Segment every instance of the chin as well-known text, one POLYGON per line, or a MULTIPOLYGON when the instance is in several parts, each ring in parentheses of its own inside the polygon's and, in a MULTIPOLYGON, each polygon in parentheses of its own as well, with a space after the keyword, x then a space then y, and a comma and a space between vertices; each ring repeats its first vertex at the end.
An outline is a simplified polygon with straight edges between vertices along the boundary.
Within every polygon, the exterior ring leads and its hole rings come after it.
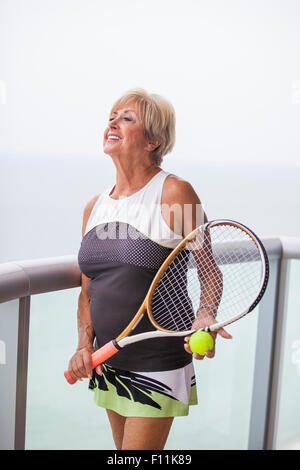
POLYGON ((112 149, 110 148, 105 144, 103 146, 103 151, 104 153, 109 155, 110 154, 112 149))
POLYGON ((106 148, 104 145, 103 149, 103 153, 111 157, 112 157, 114 153, 112 149, 110 148, 106 148))

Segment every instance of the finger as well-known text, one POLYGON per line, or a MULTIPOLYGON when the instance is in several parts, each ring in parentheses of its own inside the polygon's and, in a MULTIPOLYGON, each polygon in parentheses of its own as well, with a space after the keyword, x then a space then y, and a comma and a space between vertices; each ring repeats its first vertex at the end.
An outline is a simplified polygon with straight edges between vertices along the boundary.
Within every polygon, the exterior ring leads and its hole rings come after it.
POLYGON ((78 378, 76 374, 75 374, 71 365, 69 364, 68 368, 68 372, 75 383, 78 379, 78 378))
POLYGON ((200 355, 196 353, 193 353, 193 358, 197 360, 203 360, 205 356, 206 355, 200 355))
POLYGON ((205 354, 206 357, 209 358, 213 358, 215 355, 215 349, 214 347, 211 351, 207 351, 205 354))
POLYGON ((100 365, 96 367, 96 372, 98 375, 102 375, 103 371, 102 373, 102 365, 100 365))
POLYGON ((91 359, 91 355, 88 351, 84 351, 83 354, 82 358, 85 371, 86 376, 90 379, 92 378, 92 368, 91 359))
POLYGON ((227 331, 222 328, 221 327, 218 331, 218 333, 222 338, 227 339, 232 339, 232 335, 227 332, 227 331))
POLYGON ((191 350, 188 342, 184 344, 184 348, 186 351, 187 352, 190 354, 193 354, 192 350, 191 350))
POLYGON ((81 376, 78 370, 78 367, 76 361, 74 357, 72 357, 70 361, 68 370, 71 376, 75 381, 82 380, 81 376))
POLYGON ((82 380, 82 378, 86 378, 87 376, 83 359, 83 355, 81 354, 74 356, 74 358, 75 366, 74 371, 77 375, 79 380, 82 380))

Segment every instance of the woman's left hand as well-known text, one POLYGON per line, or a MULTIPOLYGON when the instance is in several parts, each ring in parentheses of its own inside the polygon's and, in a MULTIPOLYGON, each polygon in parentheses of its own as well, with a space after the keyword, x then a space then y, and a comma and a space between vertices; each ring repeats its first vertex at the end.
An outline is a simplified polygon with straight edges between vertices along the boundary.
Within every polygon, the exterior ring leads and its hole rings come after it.
MULTIPOLYGON (((198 360, 203 360, 204 357, 213 358, 215 355, 215 346, 217 334, 218 335, 225 339, 232 339, 232 337, 223 327, 214 332, 209 332, 213 340, 213 348, 211 351, 207 351, 204 355, 200 355, 191 351, 189 344, 189 340, 191 336, 184 337, 185 342, 184 347, 189 354, 193 354, 193 357, 198 360)), ((194 322, 193 321, 192 329, 200 329, 207 326, 217 323, 214 317, 210 313, 209 315, 205 315, 205 319, 198 316, 194 322)))

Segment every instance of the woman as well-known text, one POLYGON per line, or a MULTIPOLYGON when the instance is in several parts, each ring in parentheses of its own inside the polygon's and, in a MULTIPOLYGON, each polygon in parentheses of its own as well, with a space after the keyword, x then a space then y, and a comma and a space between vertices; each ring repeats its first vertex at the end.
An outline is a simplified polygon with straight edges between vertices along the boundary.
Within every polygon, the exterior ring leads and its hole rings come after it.
MULTIPOLYGON (((163 449, 169 433, 174 417, 187 415, 189 406, 197 403, 195 375, 187 338, 149 339, 126 347, 104 364, 92 371, 90 359, 91 353, 118 335, 129 322, 140 306, 156 272, 164 260, 179 241, 205 218, 199 198, 190 184, 178 177, 164 172, 160 167, 163 156, 173 149, 175 137, 175 114, 172 105, 161 97, 138 89, 126 93, 113 106, 103 140, 104 152, 110 156, 116 168, 116 182, 113 187, 94 197, 85 207, 83 219, 82 234, 83 238, 78 258, 82 276, 82 287, 78 304, 78 347, 69 364, 69 372, 74 379, 90 378, 90 388, 94 391, 96 404, 106 408, 117 449, 163 449)), ((135 329, 135 333, 154 329, 146 315, 135 329)), ((225 338, 231 337, 222 329, 220 333, 225 338)), ((214 350, 205 354, 208 358, 214 356, 214 350)), ((194 325, 201 326, 201 319, 197 318, 194 325)), ((213 312, 208 312, 210 319, 214 321, 213 312)), ((198 360, 204 356, 193 355, 198 360)))

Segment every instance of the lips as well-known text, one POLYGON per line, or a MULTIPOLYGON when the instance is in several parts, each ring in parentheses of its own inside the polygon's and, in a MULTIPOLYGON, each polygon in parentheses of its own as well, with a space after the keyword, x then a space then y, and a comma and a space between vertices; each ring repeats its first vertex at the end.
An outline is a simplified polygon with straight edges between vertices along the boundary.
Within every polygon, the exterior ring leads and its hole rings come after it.
POLYGON ((114 134, 110 134, 107 136, 107 140, 112 141, 117 141, 121 139, 120 137, 114 134))

